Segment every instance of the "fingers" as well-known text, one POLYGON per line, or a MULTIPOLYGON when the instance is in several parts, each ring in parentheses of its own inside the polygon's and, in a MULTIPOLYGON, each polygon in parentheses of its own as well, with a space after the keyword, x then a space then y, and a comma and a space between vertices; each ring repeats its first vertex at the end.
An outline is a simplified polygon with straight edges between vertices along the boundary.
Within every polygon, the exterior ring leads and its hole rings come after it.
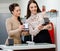
POLYGON ((23 30, 22 35, 29 35, 29 32, 25 31, 24 32, 23 30))
POLYGON ((38 29, 41 30, 42 30, 43 26, 39 26, 38 29))
POLYGON ((24 30, 24 25, 20 25, 19 28, 21 31, 24 30))

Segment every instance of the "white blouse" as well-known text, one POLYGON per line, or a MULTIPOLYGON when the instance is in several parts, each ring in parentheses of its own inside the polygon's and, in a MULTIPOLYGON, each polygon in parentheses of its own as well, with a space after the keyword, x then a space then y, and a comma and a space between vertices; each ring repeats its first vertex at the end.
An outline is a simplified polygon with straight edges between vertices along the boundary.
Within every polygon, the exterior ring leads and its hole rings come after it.
POLYGON ((44 24, 44 18, 43 20, 44 17, 42 13, 38 13, 35 15, 31 15, 26 21, 29 25, 29 33, 32 35, 36 35, 42 30, 37 29, 39 28, 37 27, 41 25, 44 24))

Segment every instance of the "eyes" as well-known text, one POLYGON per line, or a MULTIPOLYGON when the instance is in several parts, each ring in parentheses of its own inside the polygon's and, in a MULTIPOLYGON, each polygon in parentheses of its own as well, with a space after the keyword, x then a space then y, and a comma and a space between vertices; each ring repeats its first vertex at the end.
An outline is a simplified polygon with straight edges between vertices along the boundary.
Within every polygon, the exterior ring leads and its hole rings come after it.
POLYGON ((20 7, 15 7, 14 11, 16 12, 20 12, 21 11, 20 7))
POLYGON ((29 7, 30 10, 35 9, 37 9, 37 7, 36 3, 31 3, 29 7))
POLYGON ((20 12, 21 10, 22 9, 18 9, 17 11, 16 9, 16 12, 20 12))
POLYGON ((29 8, 34 9, 32 8, 37 8, 37 6, 32 6, 29 8))

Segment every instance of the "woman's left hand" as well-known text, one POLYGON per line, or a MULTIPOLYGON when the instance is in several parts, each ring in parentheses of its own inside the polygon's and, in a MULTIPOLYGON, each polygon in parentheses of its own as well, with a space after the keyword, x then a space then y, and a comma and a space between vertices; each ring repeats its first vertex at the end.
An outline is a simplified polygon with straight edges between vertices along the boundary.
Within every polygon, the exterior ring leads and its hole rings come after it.
POLYGON ((50 23, 45 26, 43 27, 46 29, 51 30, 52 29, 52 25, 50 23))

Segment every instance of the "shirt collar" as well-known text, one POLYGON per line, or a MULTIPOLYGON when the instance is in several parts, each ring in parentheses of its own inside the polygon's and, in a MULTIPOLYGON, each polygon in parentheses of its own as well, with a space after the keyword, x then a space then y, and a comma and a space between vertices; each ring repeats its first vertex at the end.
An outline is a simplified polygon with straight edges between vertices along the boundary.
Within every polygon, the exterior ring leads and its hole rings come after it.
POLYGON ((31 16, 36 16, 37 14, 38 13, 34 14, 31 14, 31 16))

